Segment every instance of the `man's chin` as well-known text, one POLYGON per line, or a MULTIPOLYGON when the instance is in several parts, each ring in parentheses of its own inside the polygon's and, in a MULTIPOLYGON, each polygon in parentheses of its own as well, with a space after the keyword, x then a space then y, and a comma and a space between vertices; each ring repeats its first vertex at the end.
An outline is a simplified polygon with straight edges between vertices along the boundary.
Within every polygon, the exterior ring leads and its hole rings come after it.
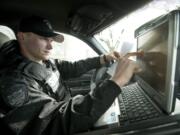
POLYGON ((45 60, 49 60, 50 58, 50 56, 45 56, 41 59, 45 60))

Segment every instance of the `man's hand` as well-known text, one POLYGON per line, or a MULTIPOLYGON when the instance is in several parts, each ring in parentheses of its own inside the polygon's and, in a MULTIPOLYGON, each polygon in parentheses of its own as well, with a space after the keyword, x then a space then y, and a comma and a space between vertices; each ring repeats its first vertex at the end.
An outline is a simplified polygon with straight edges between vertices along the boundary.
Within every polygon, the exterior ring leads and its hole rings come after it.
POLYGON ((133 61, 128 59, 127 57, 124 57, 120 59, 119 58, 115 73, 114 74, 111 79, 112 80, 118 85, 121 87, 128 83, 131 78, 135 72, 139 72, 140 71, 140 67, 133 61))
POLYGON ((119 59, 120 59, 121 55, 120 57, 120 53, 116 52, 115 50, 114 52, 112 52, 106 55, 101 56, 100 61, 100 62, 102 65, 115 60, 115 61, 119 59))

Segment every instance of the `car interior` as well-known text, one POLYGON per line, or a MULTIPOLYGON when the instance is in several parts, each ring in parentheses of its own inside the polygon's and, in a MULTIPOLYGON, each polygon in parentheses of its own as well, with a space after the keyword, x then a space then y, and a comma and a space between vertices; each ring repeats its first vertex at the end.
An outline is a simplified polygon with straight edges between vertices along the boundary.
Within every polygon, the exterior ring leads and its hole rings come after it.
MULTIPOLYGON (((65 35, 69 35, 78 39, 86 43, 86 44, 97 54, 93 56, 102 55, 108 53, 106 49, 102 47, 104 45, 99 42, 95 36, 96 35, 116 22, 122 19, 148 4, 150 5, 154 0, 137 0, 139 1, 131 0, 60 0, 32 0, 28 1, 20 0, 15 0, 11 1, 7 0, 1 0, 0 9, 1 14, 0 17, 0 25, 10 27, 16 35, 18 23, 22 17, 25 17, 31 15, 36 15, 43 16, 49 19, 53 26, 55 30, 65 35)), ((180 116, 179 116, 162 119, 158 122, 153 120, 151 124, 147 123, 146 127, 142 124, 126 128, 120 127, 107 127, 100 129, 94 129, 85 133, 78 133, 81 134, 90 134, 94 135, 107 134, 137 134, 134 129, 139 129, 139 134, 145 134, 147 131, 151 134, 171 134, 180 133, 180 130, 178 130, 180 123, 180 116), (169 132, 165 133, 169 127, 169 132)), ((84 95, 94 88, 97 83, 108 76, 105 72, 107 72, 107 67, 111 66, 111 63, 100 69, 96 69, 84 74, 78 78, 73 78, 65 81, 68 88, 70 89, 72 96, 74 96, 80 93, 84 95)), ((0 44, 2 45, 8 38, 4 34, 0 34, 0 44)), ((14 37, 9 39, 14 39, 16 38, 14 37)), ((133 78, 130 83, 134 81, 133 78)), ((131 21, 132 25, 134 23, 131 21)), ((129 23, 129 28, 131 25, 129 23)), ((123 30, 120 31, 123 32, 123 30)), ((128 44, 125 45, 128 46, 128 44)))
MULTIPOLYGON (((55 1, 37 1, 33 0, 29 1, 8 1, 2 0, 0 7, 1 13, 0 21, 1 25, 9 26, 16 34, 18 21, 23 17, 30 15, 36 15, 43 16, 47 18, 52 22, 54 29, 60 32, 67 34, 72 35, 88 43, 89 46, 95 50, 98 55, 105 53, 106 51, 99 47, 97 42, 94 39, 93 35, 98 32, 107 27, 116 21, 144 5, 148 3, 151 0, 146 0, 132 1, 126 0, 128 1, 116 1, 118 0, 111 1, 97 0, 99 1, 94 0, 84 1, 80 0, 76 1, 69 0, 55 1)), ((72 93, 73 95, 81 91, 83 94, 89 91, 89 78, 89 74, 92 74, 92 70, 88 75, 84 75, 83 78, 79 78, 77 83, 77 79, 69 80, 68 85, 72 88, 73 86, 72 93), (81 89, 78 87, 81 86, 81 89)))

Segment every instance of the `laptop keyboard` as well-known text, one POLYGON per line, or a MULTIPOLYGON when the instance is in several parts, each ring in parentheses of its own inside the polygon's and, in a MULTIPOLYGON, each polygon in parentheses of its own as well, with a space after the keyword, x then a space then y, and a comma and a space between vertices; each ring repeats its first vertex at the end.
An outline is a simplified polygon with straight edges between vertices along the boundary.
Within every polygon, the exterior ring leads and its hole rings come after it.
POLYGON ((154 118, 160 116, 160 113, 152 104, 147 98, 141 90, 138 89, 142 89, 135 83, 127 86, 123 88, 122 89, 122 93, 119 95, 118 100, 119 98, 119 103, 121 114, 120 116, 119 114, 119 121, 120 125, 125 125, 139 121, 141 121, 154 118))

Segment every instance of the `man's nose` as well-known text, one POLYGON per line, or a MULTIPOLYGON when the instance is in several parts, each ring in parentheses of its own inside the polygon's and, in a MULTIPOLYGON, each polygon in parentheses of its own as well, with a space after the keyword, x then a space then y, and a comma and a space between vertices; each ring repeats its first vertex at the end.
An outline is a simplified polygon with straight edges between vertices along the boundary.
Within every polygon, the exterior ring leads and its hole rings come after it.
POLYGON ((53 41, 50 37, 47 41, 47 47, 49 50, 54 48, 52 46, 52 41, 53 41))
POLYGON ((48 44, 48 48, 49 50, 53 49, 52 46, 52 44, 50 43, 48 44))

